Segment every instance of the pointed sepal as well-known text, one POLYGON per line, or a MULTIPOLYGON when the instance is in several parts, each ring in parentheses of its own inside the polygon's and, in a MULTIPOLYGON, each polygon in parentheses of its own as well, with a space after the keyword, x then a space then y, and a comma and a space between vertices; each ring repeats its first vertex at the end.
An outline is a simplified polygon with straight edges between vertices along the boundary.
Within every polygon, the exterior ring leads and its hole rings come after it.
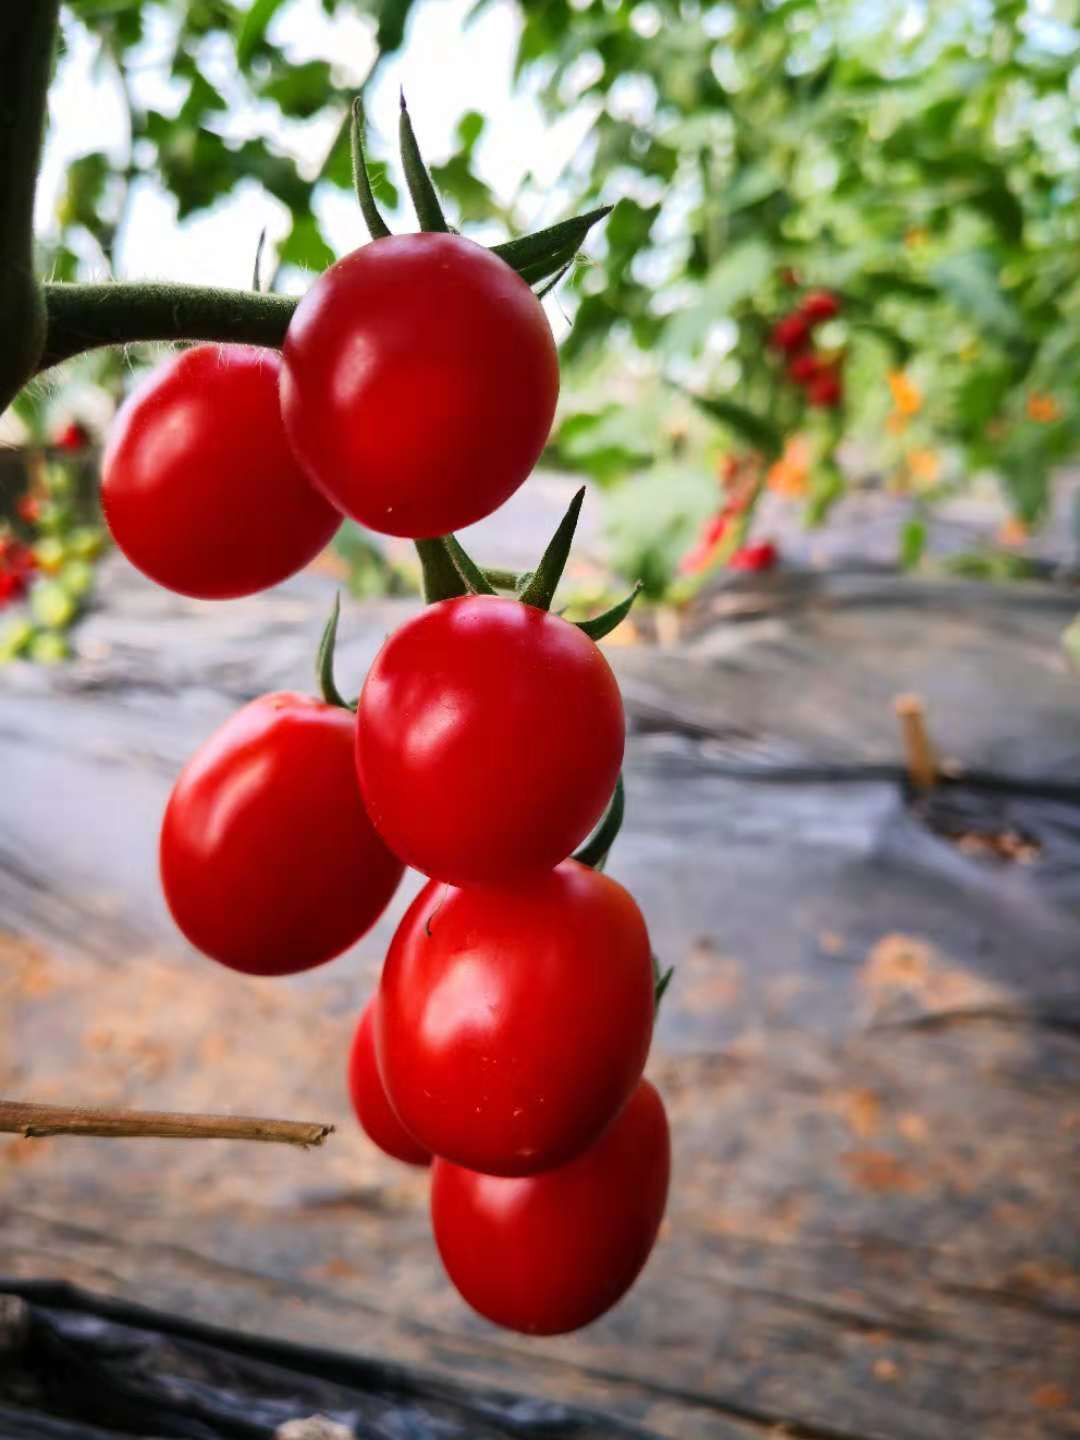
POLYGON ((407 108, 403 91, 400 97, 400 123, 399 128, 401 157, 407 185, 421 230, 427 232, 447 232, 448 228, 434 184, 421 156, 407 108))
POLYGON ((584 485, 575 495, 527 586, 520 592, 519 597, 522 602, 544 610, 549 609, 566 563, 572 543, 585 493, 584 485))
POLYGON ((571 858, 579 863, 602 871, 623 822, 625 811, 625 797, 623 779, 620 773, 610 802, 597 828, 587 841, 571 858))
POLYGON ((453 534, 444 537, 447 552, 456 570, 470 593, 474 595, 496 595, 496 590, 483 571, 468 555, 453 534))
POLYGON ((544 279, 562 269, 574 256, 591 228, 611 212, 612 206, 604 206, 529 235, 493 246, 491 250, 532 284, 544 279))
POLYGON ((674 974, 674 967, 670 966, 665 970, 661 970, 659 962, 654 952, 651 957, 654 982, 654 1010, 658 1010, 661 1002, 669 986, 674 974))
POLYGON ((618 627, 628 615, 642 588, 642 583, 638 581, 628 596, 611 608, 599 615, 587 620, 575 622, 578 628, 595 641, 600 640, 618 627))
POLYGON ((338 623, 340 614, 340 596, 335 593, 332 609, 321 636, 316 659, 316 677, 321 695, 326 703, 337 707, 355 711, 357 707, 356 702, 347 702, 337 688, 334 676, 334 656, 338 623))
POLYGON ((378 209, 371 186, 367 168, 364 144, 364 117, 361 97, 357 96, 353 100, 351 110, 350 136, 353 182, 359 205, 371 239, 388 237, 391 232, 378 209))

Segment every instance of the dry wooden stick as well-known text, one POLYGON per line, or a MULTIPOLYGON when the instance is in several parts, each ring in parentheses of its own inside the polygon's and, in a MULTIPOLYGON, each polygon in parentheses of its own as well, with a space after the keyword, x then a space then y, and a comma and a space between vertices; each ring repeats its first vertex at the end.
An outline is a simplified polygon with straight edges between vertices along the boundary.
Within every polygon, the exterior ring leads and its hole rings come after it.
POLYGON ((64 1134, 110 1138, 152 1137, 178 1139, 222 1139, 291 1144, 304 1148, 321 1145, 335 1127, 329 1124, 252 1117, 59 1106, 0 1100, 0 1132, 15 1133, 30 1139, 64 1134))
POLYGON ((902 694, 894 699, 894 708, 899 720, 907 770, 911 783, 920 790, 930 790, 936 785, 939 773, 938 762, 926 728, 924 708, 922 698, 915 694, 902 694))

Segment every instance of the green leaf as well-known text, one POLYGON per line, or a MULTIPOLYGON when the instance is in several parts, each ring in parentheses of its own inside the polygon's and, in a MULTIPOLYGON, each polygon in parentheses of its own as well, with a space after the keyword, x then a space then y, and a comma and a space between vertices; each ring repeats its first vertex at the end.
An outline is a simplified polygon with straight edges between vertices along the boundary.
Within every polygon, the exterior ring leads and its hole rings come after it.
POLYGON ((402 92, 400 99, 400 146, 402 162, 408 188, 421 230, 427 232, 446 232, 448 228, 437 193, 422 159, 402 92))
POLYGON ((982 251, 970 251, 944 259, 932 270, 933 277, 941 290, 959 311, 972 321, 985 335, 1007 342, 1023 340, 1024 328, 1020 315, 1012 301, 1006 297, 1000 286, 997 266, 991 256, 982 251))
POLYGON ((374 7, 378 16, 378 27, 376 35, 376 43, 380 54, 388 54, 400 49, 404 39, 406 23, 414 0, 380 0, 379 4, 374 7))
POLYGON ((567 561, 587 488, 583 486, 576 493, 545 551, 530 581, 519 597, 522 602, 543 610, 549 609, 567 561))
POLYGON ((771 247, 759 239, 748 239, 733 247, 709 271, 695 299, 678 311, 663 329, 663 347, 668 354, 699 354, 706 337, 716 323, 731 316, 735 308, 766 285, 771 276, 774 262, 771 247))
POLYGON ((927 528, 924 520, 917 518, 911 518, 903 525, 900 538, 900 564, 905 569, 913 569, 918 566, 923 556, 927 540, 927 528))
POLYGON ((279 263, 286 263, 320 273, 335 261, 335 255, 323 237, 317 221, 312 214, 294 214, 292 226, 289 233, 278 248, 279 263))
POLYGON ((578 628, 595 641, 603 638, 614 630, 625 620, 642 589, 640 580, 628 596, 600 615, 587 620, 575 622, 578 628))
POLYGON ((331 69, 326 61, 312 60, 302 64, 285 68, 259 87, 259 94, 275 103, 285 116, 307 119, 321 111, 336 94, 331 78, 331 69))
POLYGON ((486 120, 483 114, 473 109, 464 113, 459 120, 457 127, 457 137, 462 150, 466 156, 470 156, 486 125, 486 120))
POLYGON ((247 69, 256 50, 262 41, 269 24, 284 0, 252 0, 243 20, 236 44, 236 54, 238 63, 241 69, 247 69))
POLYGON ((762 453, 768 459, 775 459, 782 451, 782 437, 777 427, 769 421, 737 403, 721 397, 708 397, 691 394, 690 398, 701 411, 724 424, 762 453))

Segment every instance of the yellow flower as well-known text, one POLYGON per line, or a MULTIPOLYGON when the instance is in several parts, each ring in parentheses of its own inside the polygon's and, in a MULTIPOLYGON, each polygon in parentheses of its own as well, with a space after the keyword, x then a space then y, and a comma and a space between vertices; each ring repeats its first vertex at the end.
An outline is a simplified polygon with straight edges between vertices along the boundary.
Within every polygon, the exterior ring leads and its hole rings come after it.
POLYGON ((889 372, 888 382, 897 412, 906 418, 917 414, 922 407, 923 399, 922 394, 905 373, 900 371, 889 372))
POLYGON ((1032 420, 1039 423, 1052 423, 1060 418, 1061 412, 1060 408, 1053 396, 1049 394, 1032 391, 1028 396, 1026 406, 1027 415, 1032 420))
POLYGON ((796 434, 787 440, 783 454, 770 468, 766 476, 766 485, 777 493, 788 498, 798 498, 808 494, 809 487, 810 443, 806 436, 796 434))
POLYGON ((928 448, 912 449, 907 456, 908 468, 918 488, 929 487, 935 483, 941 473, 941 460, 938 452, 928 448))
POLYGON ((999 544, 1008 547, 1017 547, 1023 545, 1029 537, 1030 533, 1028 526, 1017 516, 1010 516, 1002 522, 997 531, 997 539, 999 544))

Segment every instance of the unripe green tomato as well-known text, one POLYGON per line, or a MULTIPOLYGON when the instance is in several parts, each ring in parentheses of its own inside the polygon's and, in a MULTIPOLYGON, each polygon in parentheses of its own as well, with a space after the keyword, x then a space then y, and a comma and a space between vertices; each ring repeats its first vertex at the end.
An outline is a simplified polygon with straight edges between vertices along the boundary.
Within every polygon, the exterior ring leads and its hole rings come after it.
POLYGON ((92 587, 94 578, 92 566, 84 559, 73 559, 66 562, 59 574, 59 582, 71 597, 79 600, 86 595, 92 587))
POLYGON ((101 553, 105 542, 105 532, 100 527, 86 526, 80 526, 73 530, 68 538, 68 546, 70 553, 81 559, 94 559, 101 553))
POLYGON ((39 568, 43 573, 51 575, 56 574, 63 564, 65 557, 65 548, 63 543, 58 537, 51 535, 43 538, 35 543, 32 548, 32 552, 39 568))
POLYGON ((63 499, 71 496, 74 486, 73 475, 67 466, 60 464, 52 464, 47 468, 46 483, 48 494, 54 499, 63 499))
POLYGON ((76 611, 76 602, 60 583, 55 581, 49 581, 35 585, 30 596, 30 608, 32 614, 39 624, 50 629, 59 629, 69 624, 76 611))
POLYGON ((11 622, 0 631, 0 664, 6 663, 17 656, 23 651, 34 635, 33 627, 28 620, 20 618, 11 622))
POLYGON ((57 664, 67 658, 70 652, 67 642, 64 636, 54 631, 47 631, 35 635, 30 645, 28 653, 30 660, 38 664, 57 664))
POLYGON ((40 507, 38 518, 38 527, 48 535, 54 535, 64 527, 70 519, 70 509, 67 505, 58 504, 51 500, 43 503, 40 507))

